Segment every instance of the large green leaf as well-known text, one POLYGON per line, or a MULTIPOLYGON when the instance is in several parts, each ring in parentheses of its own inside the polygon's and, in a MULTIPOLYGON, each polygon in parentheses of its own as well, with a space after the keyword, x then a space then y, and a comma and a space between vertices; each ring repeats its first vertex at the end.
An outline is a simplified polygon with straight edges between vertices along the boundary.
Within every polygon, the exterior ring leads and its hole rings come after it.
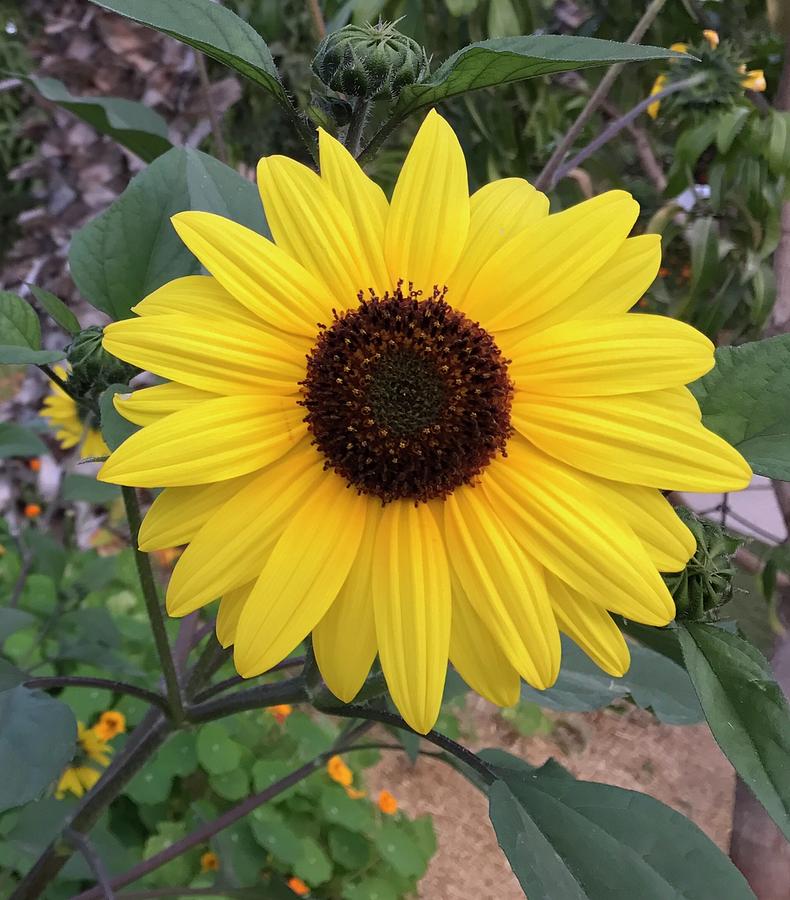
POLYGON ((95 4, 155 29, 195 48, 262 86, 283 103, 288 101, 268 47, 263 39, 249 24, 229 10, 211 0, 92 0, 95 4))
POLYGON ((141 103, 118 97, 76 97, 70 94, 66 87, 57 79, 28 76, 26 80, 46 99, 59 105, 130 150, 146 162, 150 162, 171 148, 166 121, 161 116, 141 103))
POLYGON ((79 333, 81 329, 78 319, 62 300, 52 293, 35 285, 30 285, 31 292, 49 315, 65 330, 73 336, 79 333))
POLYGON ((0 693, 0 772, 5 773, 0 780, 0 812, 36 799, 60 774, 73 755, 76 741, 76 722, 68 706, 40 692, 18 686, 0 693))
POLYGON ((0 459, 17 456, 22 457, 35 457, 48 453, 47 448, 34 431, 21 425, 6 423, 0 423, 0 459))
POLYGON ((32 307, 25 300, 10 292, 0 290, 0 364, 41 364, 50 363, 64 358, 65 353, 56 351, 41 350, 41 331, 38 317, 32 307))
POLYGON ((480 754, 491 767, 498 780, 489 789, 489 810, 498 840, 529 900, 611 900, 617 898, 648 900, 709 900, 713 897, 741 900, 754 897, 744 878, 724 854, 689 820, 650 796, 604 784, 578 781, 552 760, 538 770, 502 750, 486 750, 480 754))
POLYGON ((689 623, 680 628, 679 635, 688 671, 694 684, 713 735, 736 770, 789 840, 790 838, 790 708, 765 659, 755 647, 741 637, 711 625, 689 623))
POLYGON ((781 480, 790 480, 790 333, 735 347, 722 347, 716 350, 716 367, 692 385, 691 389, 699 403, 703 414, 703 423, 738 449, 756 473, 781 480))
POLYGON ((130 309, 146 295, 174 278, 197 273, 200 269, 199 263, 181 242, 171 224, 170 217, 183 210, 202 210, 227 216, 261 233, 268 233, 256 186, 233 170, 200 151, 175 148, 156 160, 133 180, 123 193, 107 210, 76 233, 71 244, 69 259, 72 275, 80 290, 90 302, 116 319, 131 317, 130 309))
POLYGON ((537 691, 524 684, 522 688, 522 697, 545 708, 563 711, 590 711, 605 707, 620 698, 630 696, 639 707, 651 709, 661 721, 671 724, 692 724, 703 720, 703 715, 688 675, 681 667, 660 653, 638 644, 630 644, 631 666, 623 678, 614 678, 601 670, 569 639, 563 638, 561 672, 554 686, 546 691, 537 691))
POLYGON ((406 87, 402 92, 395 110, 397 116, 402 117, 424 107, 466 92, 523 80, 532 77, 624 62, 635 62, 676 57, 682 54, 656 47, 615 42, 593 38, 563 35, 531 35, 490 39, 470 44, 453 54, 424 82, 406 87))

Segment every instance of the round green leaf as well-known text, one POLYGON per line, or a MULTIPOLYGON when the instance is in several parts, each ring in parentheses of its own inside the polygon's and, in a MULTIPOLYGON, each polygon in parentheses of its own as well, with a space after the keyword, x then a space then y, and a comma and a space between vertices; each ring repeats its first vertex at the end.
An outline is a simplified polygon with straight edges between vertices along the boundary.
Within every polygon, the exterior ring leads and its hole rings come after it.
POLYGON ((241 748, 230 737, 226 729, 221 723, 212 722, 203 726, 198 733, 196 746, 198 759, 202 767, 208 772, 215 775, 229 772, 237 768, 241 758, 241 748))
POLYGON ((237 768, 225 773, 211 776, 209 780, 212 789, 220 796, 229 801, 236 801, 246 796, 249 790, 249 775, 241 768, 237 768))
POLYGON ((368 864, 371 854, 371 845, 367 838, 360 834, 341 827, 334 827, 329 829, 328 836, 328 845, 331 856, 339 864, 350 871, 359 870, 368 864))
POLYGON ((317 841, 310 837, 306 837, 301 840, 300 854, 293 866, 295 874, 313 887, 320 885, 328 881, 332 876, 333 869, 331 861, 317 841))

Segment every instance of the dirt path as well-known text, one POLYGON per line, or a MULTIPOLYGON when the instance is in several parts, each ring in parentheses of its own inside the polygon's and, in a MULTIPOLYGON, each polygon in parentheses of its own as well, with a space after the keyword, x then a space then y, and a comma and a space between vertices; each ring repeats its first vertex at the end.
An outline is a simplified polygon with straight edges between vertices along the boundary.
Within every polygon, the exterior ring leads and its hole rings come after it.
MULTIPOLYGON (((647 792, 693 819, 723 850, 728 846, 734 774, 704 725, 680 727, 660 725, 650 714, 634 709, 586 714, 567 714, 557 717, 555 731, 549 736, 524 738, 510 730, 490 705, 478 699, 471 702, 464 721, 473 737, 465 742, 476 748, 498 746, 539 765, 551 755, 580 778, 647 792)), ((523 895, 501 852, 488 822, 486 800, 444 763, 422 757, 414 767, 400 754, 391 753, 367 777, 371 790, 387 787, 395 793, 402 807, 411 814, 432 813, 440 847, 421 885, 420 896, 424 900, 523 900, 523 895)))

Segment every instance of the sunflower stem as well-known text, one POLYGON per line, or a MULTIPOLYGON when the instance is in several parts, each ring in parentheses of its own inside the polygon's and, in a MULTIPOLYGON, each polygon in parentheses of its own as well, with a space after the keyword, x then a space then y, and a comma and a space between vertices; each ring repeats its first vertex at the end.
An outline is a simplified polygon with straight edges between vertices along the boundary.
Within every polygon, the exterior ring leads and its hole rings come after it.
POLYGON ((189 722, 196 723, 211 721, 241 711, 265 708, 282 704, 292 704, 306 702, 308 697, 304 681, 301 676, 270 684, 262 685, 222 696, 216 699, 198 703, 187 708, 187 718, 189 722))
POLYGON ((49 379, 59 387, 71 398, 76 402, 79 398, 72 392, 65 380, 58 376, 50 366, 46 364, 41 364, 36 366, 49 377, 49 379))
POLYGON ((344 141, 346 147, 353 157, 357 158, 360 153, 360 148, 370 106, 370 101, 362 97, 358 97, 355 101, 344 141))
POLYGON ((183 721, 185 716, 180 683, 165 626, 153 572, 148 555, 138 549, 138 538, 141 522, 140 508, 134 488, 123 486, 122 493, 129 525, 131 544, 133 548, 138 575, 161 666, 163 671, 170 716, 174 723, 178 724, 183 721))
MULTIPOLYGON (((607 71, 574 122, 562 138, 534 183, 538 190, 551 190, 558 180, 557 174, 567 154, 587 123, 607 96, 615 81, 624 67, 622 63, 613 66, 607 71)), ((627 43, 639 43, 665 4, 666 0, 652 0, 628 37, 627 43)))
POLYGON ((64 687, 89 687, 98 688, 115 693, 124 694, 137 697, 159 708, 166 714, 169 710, 167 699, 160 694, 142 687, 114 680, 95 677, 81 676, 47 676, 28 679, 24 682, 24 686, 31 689, 40 689, 45 690, 64 687))
POLYGON ((196 693, 229 658, 230 651, 220 645, 213 632, 209 637, 206 647, 192 669, 188 677, 185 690, 186 696, 190 698, 196 693))

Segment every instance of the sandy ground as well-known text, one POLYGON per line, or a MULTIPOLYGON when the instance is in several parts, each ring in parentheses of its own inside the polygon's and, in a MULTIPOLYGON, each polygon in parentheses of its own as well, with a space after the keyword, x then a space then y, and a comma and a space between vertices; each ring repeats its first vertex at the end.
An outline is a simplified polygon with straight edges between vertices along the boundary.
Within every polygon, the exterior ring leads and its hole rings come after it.
MULTIPOLYGON (((496 745, 537 765, 552 756, 579 778, 608 783, 648 793, 693 819, 723 850, 728 847, 734 783, 733 770, 716 745, 705 725, 678 727, 659 724, 650 714, 637 709, 556 716, 553 734, 525 738, 511 730, 491 705, 476 697, 467 710, 465 721, 469 735, 464 742, 475 749, 496 745)), ((523 894, 498 847, 487 817, 487 804, 483 796, 445 763, 421 757, 413 768, 402 754, 390 753, 366 777, 372 791, 386 787, 395 792, 403 809, 413 815, 432 814, 438 838, 438 851, 419 889, 422 900, 523 900, 523 894)))

